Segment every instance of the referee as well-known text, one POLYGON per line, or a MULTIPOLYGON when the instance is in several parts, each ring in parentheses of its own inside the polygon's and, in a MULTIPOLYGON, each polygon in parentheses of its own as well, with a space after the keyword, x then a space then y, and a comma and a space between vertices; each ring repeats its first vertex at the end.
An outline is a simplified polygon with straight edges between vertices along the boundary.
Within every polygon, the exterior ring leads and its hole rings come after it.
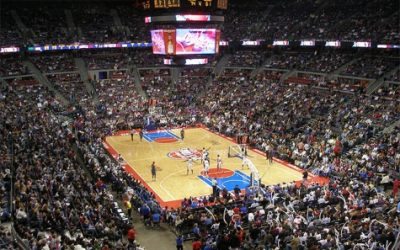
POLYGON ((151 170, 152 178, 153 181, 156 181, 156 166, 154 160, 151 166, 151 170))

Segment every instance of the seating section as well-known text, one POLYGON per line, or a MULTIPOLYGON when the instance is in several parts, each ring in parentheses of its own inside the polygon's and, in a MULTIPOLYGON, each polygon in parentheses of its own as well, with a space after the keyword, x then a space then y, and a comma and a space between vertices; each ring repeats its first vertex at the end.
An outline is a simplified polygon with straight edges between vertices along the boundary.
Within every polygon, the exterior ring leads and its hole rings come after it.
MULTIPOLYGON (((379 44, 399 44, 399 2, 389 0, 360 0, 310 1, 271 0, 267 1, 233 1, 225 15, 222 38, 234 44, 203 67, 170 68, 163 65, 163 58, 154 56, 149 48, 132 49, 120 48, 56 52, 22 52, 17 55, 0 55, 0 249, 17 249, 11 234, 11 224, 30 249, 140 249, 140 233, 137 241, 128 240, 128 230, 134 231, 134 224, 144 223, 150 235, 155 227, 168 227, 185 240, 191 240, 205 249, 391 249, 399 236, 400 134, 400 87, 399 54, 392 50, 284 47, 246 49, 234 46, 239 40, 297 40, 301 39, 370 41, 379 44), (231 137, 244 132, 248 137, 248 145, 281 160, 298 166, 305 175, 312 174, 318 178, 329 179, 326 185, 316 182, 314 177, 295 182, 261 186, 258 190, 248 188, 243 191, 217 190, 216 194, 202 197, 186 197, 179 208, 161 207, 154 195, 139 181, 124 170, 122 160, 117 156, 108 154, 103 144, 104 137, 117 131, 143 127, 145 118, 152 112, 158 127, 172 127, 204 125, 214 132, 231 137), (49 82, 49 87, 43 87, 41 75, 26 68, 26 62, 32 62, 49 82), (133 219, 127 205, 128 200, 141 217, 133 219), (76 68, 75 57, 84 59, 85 68, 76 68), (82 81, 84 70, 88 70, 89 80, 82 81), (60 101, 60 95, 69 101, 68 106, 60 101), (229 58, 225 65, 220 58, 229 58)), ((142 14, 129 3, 82 3, 37 5, 6 2, 1 9, 0 46, 26 46, 30 44, 140 42, 150 42, 150 36, 142 14)))
POLYGON ((383 76, 385 72, 390 70, 394 68, 394 67, 398 65, 398 58, 392 58, 394 59, 389 58, 385 59, 385 58, 364 57, 351 64, 346 67, 344 74, 348 75, 357 76, 368 78, 378 78, 383 76))
MULTIPOLYGON (((346 1, 342 0, 333 2, 321 1, 292 1, 288 0, 280 1, 274 0, 272 1, 246 1, 230 2, 228 11, 224 13, 226 20, 222 31, 222 38, 227 41, 244 40, 299 40, 303 39, 332 40, 376 41, 385 44, 395 44, 399 39, 399 3, 391 0, 364 0, 358 1, 354 0, 346 1)), ((22 45, 26 42, 36 44, 45 44, 79 42, 96 42, 100 43, 124 41, 145 42, 150 42, 150 35, 144 23, 144 17, 141 11, 130 4, 124 3, 111 4, 107 3, 95 3, 51 4, 44 6, 28 4, 21 7, 14 3, 8 3, 3 6, 2 25, 0 32, 1 41, 2 45, 22 45), (26 28, 16 24, 14 18, 10 13, 14 10, 26 28), (67 16, 64 10, 71 10, 73 26, 68 25, 67 16), (113 9, 121 22, 119 23, 113 16, 113 9)))
POLYGON ((62 54, 35 55, 31 57, 32 62, 39 68, 39 70, 45 73, 49 73, 69 71, 73 71, 77 70, 72 56, 70 54, 64 53, 62 54))
POLYGON ((28 69, 22 64, 20 60, 15 60, 15 58, 13 57, 5 57, 0 60, 0 76, 5 77, 10 76, 25 75, 30 73, 28 69))

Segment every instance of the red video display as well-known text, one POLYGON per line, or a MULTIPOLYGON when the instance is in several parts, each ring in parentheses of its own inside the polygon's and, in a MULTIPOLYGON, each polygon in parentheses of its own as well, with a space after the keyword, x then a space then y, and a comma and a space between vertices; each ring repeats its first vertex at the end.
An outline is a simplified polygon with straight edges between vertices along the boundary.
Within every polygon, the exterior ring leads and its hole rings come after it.
POLYGON ((219 49, 220 31, 215 29, 170 29, 166 30, 152 30, 151 33, 153 52, 155 54, 178 55, 212 54, 218 53, 219 49))
POLYGON ((216 29, 177 29, 176 32, 176 55, 197 54, 216 54, 216 29))

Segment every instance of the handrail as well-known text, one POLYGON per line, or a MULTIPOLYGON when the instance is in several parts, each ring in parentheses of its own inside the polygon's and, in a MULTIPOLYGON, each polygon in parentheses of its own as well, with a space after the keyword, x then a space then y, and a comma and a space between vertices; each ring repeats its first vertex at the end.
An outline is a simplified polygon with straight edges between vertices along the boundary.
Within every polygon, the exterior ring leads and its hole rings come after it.
POLYGON ((11 226, 11 235, 14 241, 15 242, 16 242, 21 249, 26 250, 30 250, 29 245, 26 239, 22 239, 20 235, 16 232, 14 225, 14 223, 12 223, 11 226))

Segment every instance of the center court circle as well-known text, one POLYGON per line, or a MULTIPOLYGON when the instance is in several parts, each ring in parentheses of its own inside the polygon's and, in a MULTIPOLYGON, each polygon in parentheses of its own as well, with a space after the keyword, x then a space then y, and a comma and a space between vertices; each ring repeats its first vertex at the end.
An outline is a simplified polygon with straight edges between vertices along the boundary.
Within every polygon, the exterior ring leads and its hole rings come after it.
POLYGON ((181 160, 187 160, 191 158, 192 159, 196 160, 201 159, 202 154, 200 150, 195 149, 191 148, 182 148, 177 150, 169 152, 167 155, 169 158, 181 160))
POLYGON ((234 171, 233 171, 229 169, 223 168, 219 169, 215 168, 210 168, 208 172, 208 177, 211 178, 225 178, 230 177, 234 175, 234 171))

